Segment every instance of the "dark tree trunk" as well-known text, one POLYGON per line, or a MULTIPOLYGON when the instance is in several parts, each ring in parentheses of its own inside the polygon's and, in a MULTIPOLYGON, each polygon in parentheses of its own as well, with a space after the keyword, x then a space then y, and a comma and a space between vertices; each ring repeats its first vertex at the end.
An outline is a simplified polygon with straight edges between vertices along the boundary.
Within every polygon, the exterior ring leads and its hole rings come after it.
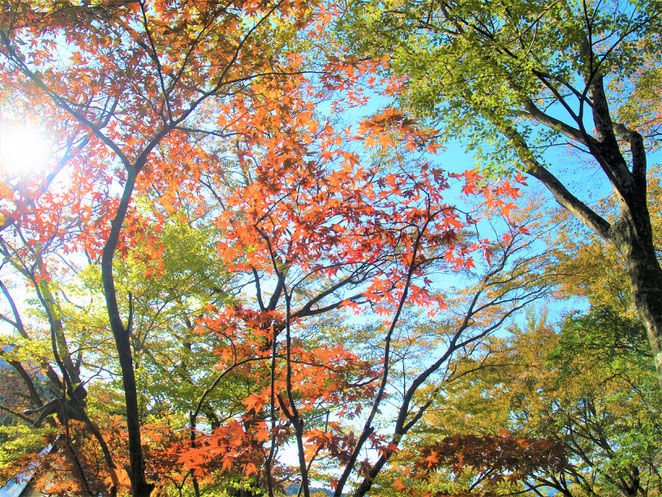
POLYGON ((501 130, 514 146, 528 173, 540 181, 554 196, 559 203, 602 239, 620 251, 628 271, 633 300, 646 330, 653 355, 659 386, 662 391, 662 269, 655 250, 647 199, 647 158, 642 136, 637 132, 612 121, 601 75, 593 73, 587 76, 587 86, 591 100, 594 122, 596 126, 596 137, 590 135, 580 126, 575 129, 561 123, 537 108, 532 101, 528 103, 527 110, 531 119, 546 127, 557 127, 565 135, 588 149, 588 153, 593 157, 612 186, 620 207, 619 218, 610 223, 572 194, 561 181, 537 161, 524 138, 512 124, 501 125, 501 130), (629 168, 617 137, 623 142, 629 144, 631 161, 629 168))
POLYGON ((102 279, 111 328, 113 333, 118 354, 122 375, 126 409, 130 467, 129 474, 132 486, 132 497, 149 497, 155 485, 146 482, 144 458, 142 451, 138 395, 132 356, 129 327, 123 324, 120 314, 114 282, 113 271, 113 259, 121 228, 125 218, 139 168, 128 169, 127 178, 123 194, 116 215, 111 224, 111 232, 103 249, 102 262, 102 279))
POLYGON ((622 254, 627 267, 633 299, 639 315, 645 327, 653 355, 658 380, 662 391, 662 269, 657 258, 652 242, 647 243, 634 234, 630 224, 623 217, 613 225, 612 230, 613 243, 622 254))

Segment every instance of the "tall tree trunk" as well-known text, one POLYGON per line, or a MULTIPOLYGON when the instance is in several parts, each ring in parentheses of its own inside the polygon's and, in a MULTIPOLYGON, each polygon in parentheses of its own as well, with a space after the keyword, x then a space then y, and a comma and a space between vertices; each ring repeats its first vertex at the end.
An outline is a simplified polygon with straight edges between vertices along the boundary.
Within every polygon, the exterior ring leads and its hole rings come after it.
POLYGON ((653 244, 634 235, 631 224, 626 218, 622 217, 619 221, 613 225, 611 230, 613 243, 623 255, 627 267, 633 299, 639 315, 645 327, 653 355, 658 381, 662 391, 662 269, 657 258, 653 244))
POLYGON ((111 232, 104 247, 102 257, 102 279, 111 328, 113 333, 122 374, 126 408, 130 466, 129 471, 133 497, 149 497, 155 485, 146 482, 144 458, 142 451, 138 395, 131 348, 129 327, 123 324, 118 306, 113 274, 113 261, 122 225, 126 216, 139 167, 128 168, 127 179, 122 197, 116 215, 111 224, 111 232))

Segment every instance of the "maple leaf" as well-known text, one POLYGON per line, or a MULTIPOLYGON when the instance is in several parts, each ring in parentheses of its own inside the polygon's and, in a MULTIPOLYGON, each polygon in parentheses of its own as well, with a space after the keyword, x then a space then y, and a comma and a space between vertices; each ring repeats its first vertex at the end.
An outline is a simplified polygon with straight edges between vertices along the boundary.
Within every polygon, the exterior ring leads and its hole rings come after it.
POLYGON ((444 148, 443 145, 432 143, 426 147, 426 149, 427 151, 436 155, 438 154, 438 150, 444 148))
POLYGON ((526 179, 520 170, 517 174, 515 177, 515 181, 523 185, 527 185, 526 180, 526 179))
POLYGON ((230 453, 227 453, 222 459, 222 468, 221 466, 222 471, 229 471, 234 463, 234 459, 235 459, 234 455, 230 453))
POLYGON ((514 203, 504 203, 504 204, 500 206, 500 212, 508 219, 510 219, 510 214, 512 210, 514 210, 518 209, 518 205, 517 207, 514 203))
POLYGON ((403 484, 402 479, 398 478, 397 478, 393 481, 392 486, 393 488, 398 491, 402 491, 406 489, 407 487, 403 484))
POLYGON ((247 463, 244 467, 244 473, 246 476, 257 475, 258 473, 257 467, 252 463, 247 463))
POLYGON ((265 399, 263 395, 257 394, 252 394, 244 399, 242 402, 246 407, 248 411, 252 411, 256 413, 260 411, 264 407, 265 399))

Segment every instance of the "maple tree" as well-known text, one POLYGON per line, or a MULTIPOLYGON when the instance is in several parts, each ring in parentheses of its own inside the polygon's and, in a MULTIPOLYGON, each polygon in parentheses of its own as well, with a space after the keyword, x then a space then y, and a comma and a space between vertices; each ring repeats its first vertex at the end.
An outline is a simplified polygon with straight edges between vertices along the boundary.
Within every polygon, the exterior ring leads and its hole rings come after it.
MULTIPOLYGON (((501 487, 515 484, 530 477, 539 471, 561 471, 567 464, 564 447, 559 441, 551 438, 547 439, 515 438, 504 431, 497 436, 489 435, 475 435, 471 434, 446 437, 440 441, 422 447, 415 469, 418 474, 423 473, 422 479, 427 479, 429 473, 442 468, 449 468, 456 478, 469 470, 474 473, 471 483, 465 495, 477 495, 494 496, 509 492, 489 490, 493 487, 501 487), (473 489, 482 487, 487 489, 480 493, 473 489)), ((458 492, 450 491, 446 495, 458 495, 458 492)), ((402 484, 401 489, 407 488, 402 484)), ((443 491, 436 494, 442 495, 443 491)))
POLYGON ((632 297, 647 332, 662 389, 662 296, 659 283, 662 272, 653 240, 647 191, 647 152, 656 147, 658 105, 645 106, 657 81, 660 8, 658 2, 522 2, 422 1, 402 2, 358 0, 345 26, 354 47, 377 58, 388 57, 388 69, 406 80, 402 101, 419 113, 428 116, 444 128, 447 138, 461 137, 485 169, 495 175, 520 169, 539 181, 567 211, 620 253, 628 272, 632 297), (613 190, 616 200, 608 217, 600 213, 593 198, 606 196, 606 190, 613 190), (570 158, 550 159, 554 146, 570 147, 570 158), (591 178, 590 188, 576 183, 573 170, 591 178))
MULTIPOLYGON (((412 403, 413 394, 448 361, 454 352, 470 346, 494 330, 515 310, 538 295, 541 289, 524 289, 518 282, 527 275, 527 264, 515 265, 512 276, 502 276, 502 269, 520 248, 515 236, 494 247, 464 239, 458 247, 453 244, 460 224, 456 210, 443 203, 444 177, 424 168, 421 175, 378 167, 354 170, 346 167, 327 169, 328 163, 292 161, 277 182, 266 174, 226 201, 242 207, 230 208, 225 215, 240 225, 228 230, 228 238, 220 245, 227 262, 251 271, 258 309, 225 308, 220 316, 204 319, 207 327, 226 337, 249 333, 244 354, 235 342, 220 354, 229 369, 234 367, 244 355, 254 354, 261 343, 261 357, 269 359, 270 381, 260 392, 246 399, 249 417, 231 427, 235 440, 243 436, 243 446, 233 448, 224 429, 205 439, 207 445, 218 446, 218 453, 229 466, 231 458, 250 457, 248 450, 254 447, 251 437, 264 437, 265 424, 262 418, 253 419, 259 412, 269 420, 272 432, 292 430, 298 453, 304 495, 312 462, 318 457, 326 457, 341 471, 334 488, 339 496, 357 468, 361 481, 353 493, 364 496, 402 439, 432 402, 412 403), (461 252, 487 249, 494 250, 492 264, 456 321, 446 321, 444 330, 429 330, 429 339, 423 333, 416 341, 442 342, 438 357, 419 367, 408 339, 397 325, 405 306, 434 304, 424 274, 468 264, 461 252), (347 336, 336 344, 325 335, 326 346, 305 350, 311 341, 309 320, 317 316, 350 308, 365 316, 368 310, 387 317, 386 323, 378 326, 368 348, 358 342, 354 347, 369 359, 349 382, 343 369, 324 371, 329 365, 356 362, 360 358, 346 349, 347 336), (397 412, 390 433, 378 433, 375 424, 385 395, 395 397, 394 384, 403 385, 404 390, 394 398, 397 412), (359 429, 337 422, 348 409, 360 417, 359 429), (400 362, 404 370, 406 360, 412 361, 416 369, 402 377, 392 371, 400 362), (380 452, 375 461, 359 458, 368 444, 380 452), (324 430, 313 421, 323 412, 324 430), (252 230, 241 229, 248 217, 252 230), (499 285, 500 277, 513 285, 499 285), (236 212, 244 213, 236 222, 236 212), (250 434, 248 428, 261 430, 250 434)), ((203 471, 208 464, 209 449, 204 446, 187 452, 189 466, 203 471)), ((341 163, 355 158, 344 153, 337 154, 341 163)), ((266 468, 267 488, 271 488, 268 458, 266 468)), ((277 171, 277 165, 270 163, 263 171, 277 171)), ((312 156, 307 149, 301 155, 312 156)), ((446 302, 436 297, 438 305, 446 302)))
POLYGON ((51 493, 162 495, 224 491, 231 495, 275 494, 291 474, 278 455, 289 441, 296 446, 302 494, 311 495, 310 479, 330 467, 337 496, 353 485, 356 496, 365 494, 400 443, 434 401, 414 402, 414 393, 440 372, 455 353, 472 347, 543 290, 544 285, 524 287, 530 269, 523 232, 509 220, 520 179, 485 185, 476 171, 451 176, 428 163, 425 155, 437 152, 437 131, 421 126, 389 106, 349 128, 340 120, 365 101, 376 65, 368 61, 330 57, 310 44, 335 12, 333 4, 234 2, 32 2, 11 1, 0 15, 1 83, 16 109, 3 102, 3 112, 31 114, 52 131, 56 146, 50 170, 28 176, 3 170, 1 241, 5 321, 11 326, 9 359, 27 371, 25 384, 34 388, 34 378, 46 378, 53 395, 31 391, 32 410, 22 414, 35 425, 44 425, 58 451, 39 458, 45 473, 59 475, 45 487, 51 493), (476 284, 470 289, 442 292, 432 277, 458 274, 476 284), (492 241, 478 235, 478 216, 489 213, 503 232, 492 241), (480 214, 449 201, 451 184, 479 205, 480 214), (35 293, 27 318, 19 304, 23 287, 35 293), (437 313, 438 327, 417 328, 410 324, 437 313), (396 405, 394 417, 384 414, 386 402, 396 405))
MULTIPOLYGON (((286 18, 295 24, 307 9, 287 2, 270 6, 247 2, 224 5, 202 2, 194 11, 176 2, 151 5, 142 2, 79 4, 75 2, 55 5, 12 1, 3 7, 2 24, 3 86, 28 97, 26 104, 43 111, 43 123, 58 133, 62 148, 53 173, 25 185, 21 179, 4 184, 3 228, 26 228, 37 236, 21 251, 26 254, 8 254, 12 259, 27 257, 36 264, 25 273, 41 292, 42 303, 49 316, 52 339, 61 349, 60 378, 50 369, 51 381, 61 389, 62 403, 70 402, 79 413, 84 407, 85 388, 64 344, 62 325, 55 312, 55 305, 41 253, 57 235, 65 235, 63 208, 75 215, 79 232, 65 242, 82 244, 92 258, 100 255, 105 299, 121 368, 127 415, 132 488, 134 495, 149 495, 152 485, 146 482, 141 445, 137 394, 130 339, 130 323, 124 323, 119 312, 112 266, 137 178, 158 148, 167 170, 154 167, 153 173, 175 173, 178 168, 189 169, 195 165, 194 153, 186 150, 182 135, 195 131, 201 114, 208 111, 212 101, 240 91, 250 79, 265 78, 289 71, 277 60, 282 54, 274 50, 288 38, 286 18), (81 166, 69 171, 68 187, 46 190, 57 172, 73 160, 81 166)), ((185 179, 170 187, 172 192, 186 183, 185 179)), ((115 467, 111 457, 106 457, 111 473, 115 467)), ((148 183, 156 184, 157 176, 153 174, 148 183)), ((97 436, 100 445, 106 444, 101 436, 97 436)))

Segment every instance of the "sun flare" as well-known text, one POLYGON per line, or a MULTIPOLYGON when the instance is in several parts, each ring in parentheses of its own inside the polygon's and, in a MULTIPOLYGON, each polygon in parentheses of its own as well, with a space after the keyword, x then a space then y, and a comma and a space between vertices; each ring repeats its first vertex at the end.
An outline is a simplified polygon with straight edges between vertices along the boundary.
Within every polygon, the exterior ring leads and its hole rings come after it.
POLYGON ((6 123, 0 123, 0 171, 6 175, 16 176, 34 173, 45 166, 51 153, 51 146, 47 137, 39 128, 31 123, 18 123, 14 122, 6 123))

